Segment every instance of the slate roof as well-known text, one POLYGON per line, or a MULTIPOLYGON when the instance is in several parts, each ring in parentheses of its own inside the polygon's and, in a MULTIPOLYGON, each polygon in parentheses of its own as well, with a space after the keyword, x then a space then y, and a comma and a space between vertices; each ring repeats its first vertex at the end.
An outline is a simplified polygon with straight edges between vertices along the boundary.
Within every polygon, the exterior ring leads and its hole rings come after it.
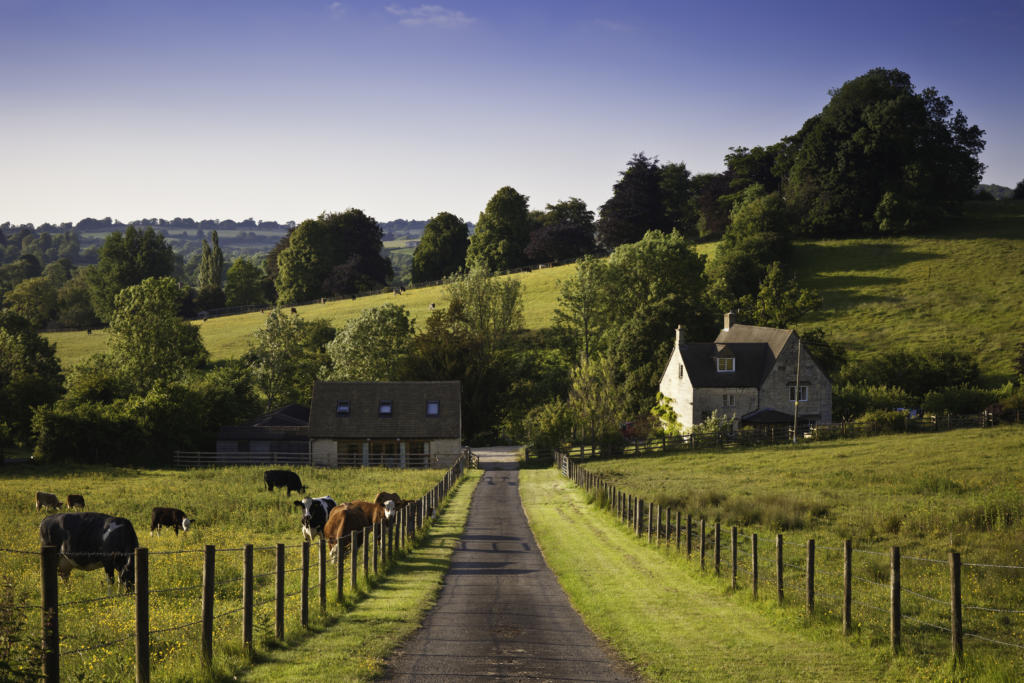
POLYGON ((316 382, 313 388, 309 432, 310 438, 365 439, 461 439, 461 390, 459 381, 440 381, 436 382, 316 382), (427 401, 439 401, 439 414, 429 418, 427 414, 427 401), (384 417, 379 414, 380 401, 391 401, 391 416, 384 417), (348 402, 348 416, 338 416, 338 402, 348 402))
POLYGON ((309 411, 307 407, 296 404, 290 404, 259 417, 242 425, 221 427, 218 431, 218 440, 250 440, 267 441, 306 440, 308 436, 309 411))
POLYGON ((774 359, 768 346, 762 343, 731 343, 727 344, 707 343, 686 343, 680 349, 687 374, 693 386, 703 388, 719 388, 758 387, 774 359), (718 372, 716 358, 721 355, 734 357, 735 372, 718 372))

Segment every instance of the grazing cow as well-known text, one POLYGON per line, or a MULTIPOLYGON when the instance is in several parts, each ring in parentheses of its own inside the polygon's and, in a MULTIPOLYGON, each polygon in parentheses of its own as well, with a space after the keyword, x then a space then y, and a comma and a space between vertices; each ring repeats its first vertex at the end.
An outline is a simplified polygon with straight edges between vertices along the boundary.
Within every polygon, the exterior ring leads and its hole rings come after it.
POLYGON ((304 497, 301 501, 295 501, 293 504, 303 509, 301 521, 301 529, 304 539, 310 543, 317 537, 323 537, 325 526, 331 511, 336 505, 335 501, 329 496, 315 498, 304 497))
POLYGON ((373 503, 365 501, 354 501, 347 504, 351 507, 357 507, 363 510, 372 525, 382 521, 390 524, 396 509, 393 501, 389 500, 382 503, 373 503))
POLYGON ((403 500, 398 493, 382 492, 384 491, 378 493, 373 502, 377 504, 382 504, 389 500, 394 502, 395 509, 400 509, 406 505, 408 501, 403 500))
POLYGON ((113 585, 115 569, 118 573, 120 582, 128 592, 134 591, 134 551, 139 545, 136 533, 130 521, 124 518, 93 512, 59 513, 44 518, 40 525, 40 536, 42 545, 56 546, 59 553, 57 573, 67 582, 72 569, 91 570, 104 567, 109 584, 113 585))
POLYGON ((351 531, 359 531, 372 523, 362 507, 349 504, 341 504, 332 509, 324 528, 324 534, 332 562, 336 564, 350 539, 351 531))
POLYGON ((264 472, 264 480, 270 491, 273 491, 275 487, 286 487, 288 496, 293 490, 304 493, 305 489, 298 475, 290 470, 268 470, 264 472))
POLYGON ((189 519, 181 509, 166 507, 154 507, 152 511, 150 536, 152 536, 155 529, 159 536, 161 527, 172 527, 177 537, 179 530, 188 531, 193 521, 189 519))
POLYGON ((68 494, 66 503, 69 510, 73 508, 78 508, 84 510, 85 505, 83 496, 79 494, 68 494))
POLYGON ((55 509, 59 509, 62 507, 60 502, 56 495, 50 493, 36 492, 35 497, 35 506, 37 511, 45 507, 50 507, 55 509))

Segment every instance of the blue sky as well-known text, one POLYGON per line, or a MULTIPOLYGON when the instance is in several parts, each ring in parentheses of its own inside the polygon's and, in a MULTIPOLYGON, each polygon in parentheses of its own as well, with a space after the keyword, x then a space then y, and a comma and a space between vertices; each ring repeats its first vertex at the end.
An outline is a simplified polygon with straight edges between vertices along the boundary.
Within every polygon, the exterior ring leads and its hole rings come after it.
POLYGON ((379 220, 428 217, 447 210, 473 222, 496 189, 508 184, 530 197, 532 209, 576 195, 596 211, 633 153, 641 151, 697 172, 720 171, 729 146, 767 145, 794 131, 828 102, 828 91, 876 66, 906 70, 918 88, 934 86, 986 132, 985 181, 1013 187, 1024 175, 1024 1, 931 2, 659 2, 645 1, 499 2, 442 0, 441 4, 360 0, 202 1, 0 0, 0 222, 76 221, 87 216, 296 220, 357 206, 379 220))

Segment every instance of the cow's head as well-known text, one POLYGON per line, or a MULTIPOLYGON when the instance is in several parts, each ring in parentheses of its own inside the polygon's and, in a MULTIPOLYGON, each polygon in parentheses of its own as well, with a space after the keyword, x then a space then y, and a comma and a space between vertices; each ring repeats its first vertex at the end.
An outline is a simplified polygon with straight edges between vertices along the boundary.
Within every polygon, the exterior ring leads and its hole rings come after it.
POLYGON ((391 521, 396 511, 396 506, 394 500, 388 500, 382 503, 385 511, 385 519, 389 522, 391 521))
POLYGON ((303 526, 309 527, 311 519, 310 510, 313 503, 313 499, 308 497, 302 498, 304 499, 294 501, 294 505, 303 509, 301 520, 302 527, 303 526))
POLYGON ((183 531, 187 531, 191 528, 193 521, 187 518, 182 518, 181 526, 183 531))

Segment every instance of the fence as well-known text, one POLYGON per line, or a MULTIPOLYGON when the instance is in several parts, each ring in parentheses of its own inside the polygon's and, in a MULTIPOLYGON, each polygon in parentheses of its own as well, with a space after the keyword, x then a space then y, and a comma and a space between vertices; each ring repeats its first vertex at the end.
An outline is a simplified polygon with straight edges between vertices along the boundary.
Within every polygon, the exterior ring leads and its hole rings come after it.
MULTIPOLYGON (((329 577, 326 546, 322 538, 317 546, 317 564, 310 565, 310 544, 269 546, 220 549, 208 544, 203 550, 152 552, 141 546, 134 551, 134 596, 120 595, 61 602, 58 579, 58 549, 47 545, 36 552, 0 548, 0 552, 40 557, 41 604, 23 607, 41 613, 41 647, 38 652, 45 681, 60 681, 62 661, 70 657, 101 653, 107 658, 115 648, 126 648, 129 641, 134 641, 135 680, 150 681, 154 643, 165 655, 177 652, 175 645, 166 639, 172 634, 198 629, 199 656, 205 667, 212 666, 215 626, 234 615, 242 649, 253 654, 254 616, 258 610, 272 611, 275 639, 285 638, 285 617, 288 601, 297 598, 300 627, 308 628, 311 589, 322 614, 327 609, 329 583, 334 585, 334 601, 342 603, 346 582, 354 593, 359 585, 360 572, 368 591, 370 577, 383 575, 399 554, 411 550, 431 516, 435 516, 466 468, 472 465, 468 452, 449 468, 427 494, 397 511, 397 521, 390 525, 382 523, 353 532, 350 538, 338 541, 338 559, 333 576, 329 577), (94 639, 104 624, 95 624, 90 633, 62 633, 59 615, 76 608, 103 603, 104 619, 128 618, 129 602, 135 603, 131 623, 117 624, 127 635, 105 640, 94 639), (182 585, 150 586, 151 561, 180 561, 181 556, 201 556, 203 560, 200 579, 188 575, 182 585), (195 619, 181 623, 154 623, 160 612, 151 610, 151 601, 193 601, 196 593, 202 598, 195 619), (300 586, 295 591, 289 576, 298 573, 300 586), (347 540, 349 554, 347 571, 342 547, 347 540), (316 584, 310 585, 310 571, 315 570, 316 584), (229 607, 215 611, 225 601, 229 607)), ((90 557, 111 558, 117 555, 94 553, 90 557)), ((225 638, 223 625, 218 633, 225 638)), ((0 679, 5 669, 0 664, 0 679)))
POLYGON ((727 531, 729 541, 723 541, 723 530, 716 520, 711 528, 707 520, 657 505, 621 490, 563 454, 556 458, 561 474, 594 496, 596 503, 607 508, 640 539, 685 555, 699 564, 700 569, 729 580, 732 590, 747 589, 756 600, 765 588, 779 604, 801 604, 808 614, 829 619, 834 613, 845 636, 858 625, 887 633, 892 651, 901 652, 912 646, 921 653, 936 652, 934 635, 947 639, 950 654, 958 663, 964 659, 964 638, 1002 653, 1024 651, 1024 609, 1020 602, 1024 580, 1024 566, 965 563, 960 553, 950 552, 944 560, 906 555, 895 545, 887 553, 854 548, 848 539, 835 547, 817 545, 812 537, 798 544, 787 544, 782 533, 766 539, 733 525, 727 531), (995 597, 984 589, 995 581, 1006 585, 1005 596, 995 597), (1000 599, 1014 600, 1017 604, 998 604, 1000 599))

